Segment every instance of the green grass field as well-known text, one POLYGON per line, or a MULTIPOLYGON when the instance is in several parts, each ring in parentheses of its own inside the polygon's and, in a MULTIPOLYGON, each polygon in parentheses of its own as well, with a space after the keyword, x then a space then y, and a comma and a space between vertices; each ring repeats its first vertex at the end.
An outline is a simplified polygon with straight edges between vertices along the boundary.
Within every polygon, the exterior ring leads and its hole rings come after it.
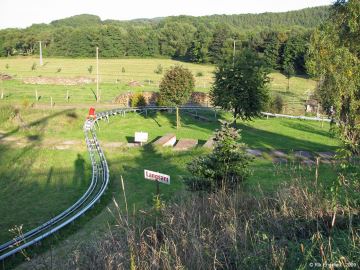
MULTIPOLYGON (((0 128, 3 138, 0 145, 0 191, 1 205, 0 242, 7 240, 13 235, 7 230, 23 224, 24 231, 48 219, 69 206, 84 192, 90 178, 89 161, 84 142, 82 128, 87 110, 40 110, 22 107, 15 117, 9 118, 12 114, 10 109, 1 108, 0 128), (60 150, 55 147, 65 141, 74 143, 69 148, 60 150)), ((135 131, 144 131, 149 132, 150 141, 169 132, 176 133, 178 138, 191 138, 198 139, 201 146, 219 126, 218 122, 202 123, 186 115, 182 115, 182 127, 177 131, 175 127, 175 115, 167 113, 149 114, 147 118, 142 115, 129 113, 124 117, 112 117, 109 123, 102 121, 97 131, 99 139, 104 148, 110 166, 111 182, 110 189, 101 205, 100 209, 110 203, 112 195, 122 201, 121 195, 120 175, 124 177, 127 189, 129 205, 138 209, 151 205, 152 195, 155 191, 154 183, 143 179, 143 169, 155 170, 172 175, 172 185, 160 187, 166 200, 184 189, 180 176, 187 174, 186 165, 192 158, 208 151, 200 147, 188 152, 176 153, 170 149, 156 149, 150 145, 143 148, 114 148, 106 145, 107 143, 132 141, 135 131)), ((322 128, 321 123, 279 119, 259 119, 252 122, 241 122, 238 127, 242 129, 243 140, 249 147, 266 150, 281 149, 289 154, 292 150, 325 151, 335 151, 340 143, 330 136, 328 123, 322 128)), ((285 181, 291 180, 291 171, 286 167, 276 167, 266 154, 263 159, 257 159, 253 165, 254 173, 244 185, 249 188, 260 185, 266 190, 272 190, 285 181)), ((112 219, 105 209, 89 228, 90 230, 101 227, 112 219)), ((330 167, 324 165, 321 170, 321 176, 327 179, 335 175, 330 167)), ((315 172, 307 168, 294 165, 298 170, 311 175, 315 172)), ((226 119, 229 115, 219 115, 226 119)))
MULTIPOLYGON (((0 82, 0 87, 4 92, 5 99, 0 101, 1 103, 31 104, 35 103, 35 92, 37 89, 39 98, 38 104, 49 105, 51 96, 55 105, 67 105, 90 104, 95 103, 95 97, 96 87, 95 83, 71 86, 57 85, 41 85, 27 84, 23 83, 23 79, 38 77, 73 78, 73 77, 82 76, 94 79, 96 78, 96 64, 95 59, 64 59, 50 58, 44 60, 44 66, 40 67, 37 58, 25 57, 27 58, 0 58, 0 73, 10 74, 15 79, 6 81, 0 82), (69 91, 70 99, 68 103, 66 99, 67 91, 69 91), (31 69, 33 63, 38 63, 35 70, 31 69), (91 74, 87 71, 90 66, 94 66, 91 74), (61 68, 60 72, 57 71, 61 68)), ((99 64, 101 99, 102 104, 109 104, 113 102, 116 96, 127 91, 137 92, 146 91, 158 91, 158 85, 163 75, 154 73, 158 65, 162 66, 164 71, 171 66, 179 64, 184 66, 190 69, 194 75, 196 80, 196 91, 208 92, 212 85, 215 66, 186 63, 167 59, 101 59, 99 64), (142 86, 129 86, 130 81, 138 81, 142 86), (121 72, 123 67, 126 72, 121 72)), ((303 104, 309 92, 315 91, 315 82, 309 79, 298 77, 294 77, 290 79, 290 88, 287 92, 287 80, 285 76, 279 73, 271 73, 271 80, 270 89, 272 95, 281 95, 287 104, 284 109, 284 113, 301 114, 305 113, 303 104)))
MULTIPOLYGON (((70 206, 85 190, 90 179, 91 169, 82 130, 88 107, 95 104, 96 84, 70 86, 25 84, 23 80, 27 78, 44 77, 72 78, 78 76, 95 78, 95 61, 91 59, 45 59, 45 66, 30 70, 36 58, 0 58, 0 72, 13 76, 12 80, 0 81, 0 93, 4 91, 4 99, 0 100, 0 217, 0 244, 15 235, 9 229, 22 225, 22 230, 25 231, 45 221, 70 206), (50 110, 50 97, 56 105, 50 110), (39 100, 35 102, 35 91, 39 92, 39 100), (64 100, 68 90, 70 95, 70 101, 64 100), (94 66, 92 74, 87 71, 90 65, 94 66)), ((171 185, 161 185, 161 192, 164 199, 169 200, 178 193, 184 192, 181 176, 188 174, 186 164, 196 157, 209 151, 201 147, 220 125, 212 113, 205 113, 213 122, 200 122, 182 113, 182 127, 176 131, 175 113, 157 113, 146 116, 129 113, 124 117, 109 118, 111 122, 101 121, 97 132, 109 163, 111 179, 109 190, 99 204, 87 216, 82 218, 64 232, 65 237, 75 243, 90 234, 95 235, 100 231, 106 230, 106 224, 114 219, 105 208, 113 209, 112 198, 114 197, 124 207, 120 179, 124 177, 129 207, 133 210, 145 209, 151 206, 155 187, 154 183, 143 179, 143 170, 147 169, 159 171, 171 175, 171 185), (193 138, 199 140, 199 147, 187 152, 175 152, 170 149, 156 149, 150 144, 141 148, 114 147, 113 144, 132 142, 135 131, 147 131, 151 141, 167 133, 176 133, 177 138, 193 138)), ((274 165, 269 152, 275 149, 284 151, 291 157, 294 150, 306 150, 313 153, 321 151, 335 151, 340 143, 330 135, 328 124, 286 119, 257 119, 250 122, 238 122, 238 128, 242 130, 242 140, 251 148, 264 150, 263 156, 252 163, 253 175, 243 184, 243 188, 251 192, 259 186, 265 191, 270 191, 293 178, 295 174, 307 175, 311 180, 315 173, 313 168, 302 166, 297 162, 291 162, 287 165, 274 165)), ((98 110, 108 109, 117 95, 125 92, 158 91, 158 84, 162 76, 154 72, 158 65, 162 65, 164 69, 176 64, 182 64, 191 70, 195 76, 200 72, 203 76, 196 76, 196 90, 208 92, 213 80, 214 66, 183 63, 167 59, 102 59, 100 63, 101 83, 101 103, 96 105, 98 110), (142 86, 130 87, 128 83, 134 80, 140 82, 142 86)), ((305 78, 295 77, 290 80, 290 91, 287 91, 287 80, 281 73, 271 73, 271 95, 280 94, 287 103, 285 113, 303 114, 303 102, 308 92, 315 88, 315 82, 305 78)), ((320 180, 330 181, 337 175, 331 165, 320 165, 320 180)), ((228 120, 232 117, 225 113, 221 113, 216 117, 228 120)), ((53 244, 55 238, 46 243, 53 244)), ((66 246, 68 242, 59 245, 66 246)))

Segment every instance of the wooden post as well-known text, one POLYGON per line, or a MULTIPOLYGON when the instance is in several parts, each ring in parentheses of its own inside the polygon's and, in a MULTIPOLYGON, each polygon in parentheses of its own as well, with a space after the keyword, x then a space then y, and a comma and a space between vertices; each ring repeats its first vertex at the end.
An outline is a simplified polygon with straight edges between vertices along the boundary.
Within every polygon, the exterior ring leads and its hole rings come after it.
POLYGON ((98 103, 100 102, 99 87, 99 66, 98 51, 98 47, 96 47, 96 65, 97 69, 96 80, 97 90, 96 95, 96 99, 98 103))
POLYGON ((35 93, 36 101, 38 101, 38 92, 36 88, 35 93))
POLYGON ((315 177, 315 181, 316 187, 318 182, 319 171, 318 173, 319 169, 320 157, 317 157, 316 160, 316 166, 315 177))
POLYGON ((50 103, 52 109, 53 107, 53 99, 54 98, 50 97, 50 103))
POLYGON ((156 193, 159 198, 160 192, 160 186, 159 181, 156 181, 156 193))
POLYGON ((3 81, 4 80, 0 79, 1 85, 1 99, 5 98, 4 97, 4 90, 2 86, 3 85, 3 81))
POLYGON ((68 103, 69 101, 69 90, 67 90, 67 92, 66 99, 68 103))
POLYGON ((180 123, 179 109, 177 105, 176 108, 176 115, 177 129, 181 126, 180 123))

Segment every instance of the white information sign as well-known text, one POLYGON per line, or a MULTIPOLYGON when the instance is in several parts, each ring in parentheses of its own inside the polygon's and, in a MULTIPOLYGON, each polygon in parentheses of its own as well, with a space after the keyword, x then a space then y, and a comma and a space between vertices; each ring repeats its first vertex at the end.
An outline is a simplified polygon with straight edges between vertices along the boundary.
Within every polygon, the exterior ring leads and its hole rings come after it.
POLYGON ((146 132, 135 132, 135 142, 137 142, 144 143, 148 141, 148 133, 146 132))
POLYGON ((160 173, 147 170, 144 170, 144 175, 145 179, 147 179, 160 182, 166 184, 170 184, 170 176, 168 175, 162 174, 160 173))

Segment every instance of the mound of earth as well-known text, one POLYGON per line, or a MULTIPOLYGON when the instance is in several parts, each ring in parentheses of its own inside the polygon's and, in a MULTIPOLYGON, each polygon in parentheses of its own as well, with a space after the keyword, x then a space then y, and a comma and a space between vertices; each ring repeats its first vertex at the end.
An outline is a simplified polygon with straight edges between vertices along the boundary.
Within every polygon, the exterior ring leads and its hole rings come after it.
POLYGON ((94 83, 95 81, 94 79, 86 77, 63 78, 60 77, 31 77, 23 80, 24 83, 29 84, 41 84, 60 85, 78 85, 94 83))
POLYGON ((11 80, 12 78, 13 77, 9 75, 4 73, 0 73, 0 80, 11 80))
POLYGON ((134 81, 130 81, 128 84, 128 86, 134 87, 139 86, 143 87, 141 86, 143 86, 140 82, 136 81, 132 80, 134 81))

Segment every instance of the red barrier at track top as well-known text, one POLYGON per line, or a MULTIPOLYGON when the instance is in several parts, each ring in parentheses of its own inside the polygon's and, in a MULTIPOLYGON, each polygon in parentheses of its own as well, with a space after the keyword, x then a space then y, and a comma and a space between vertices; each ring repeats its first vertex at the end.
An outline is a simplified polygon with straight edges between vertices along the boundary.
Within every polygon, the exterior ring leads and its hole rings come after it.
POLYGON ((87 115, 87 119, 91 119, 89 118, 93 119, 96 119, 95 108, 91 107, 90 106, 88 117, 87 115))

